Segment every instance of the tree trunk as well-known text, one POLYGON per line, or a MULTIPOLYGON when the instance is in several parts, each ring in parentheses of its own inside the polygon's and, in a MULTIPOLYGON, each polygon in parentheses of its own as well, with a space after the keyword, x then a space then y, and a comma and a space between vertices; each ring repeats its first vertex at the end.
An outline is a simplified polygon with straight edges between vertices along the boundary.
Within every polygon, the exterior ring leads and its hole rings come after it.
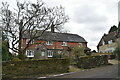
POLYGON ((23 34, 22 32, 23 28, 22 30, 23 25, 23 21, 21 19, 19 26, 19 41, 18 46, 19 54, 18 54, 20 59, 24 60, 25 58, 25 52, 22 48, 22 41, 23 35, 22 37, 23 34))

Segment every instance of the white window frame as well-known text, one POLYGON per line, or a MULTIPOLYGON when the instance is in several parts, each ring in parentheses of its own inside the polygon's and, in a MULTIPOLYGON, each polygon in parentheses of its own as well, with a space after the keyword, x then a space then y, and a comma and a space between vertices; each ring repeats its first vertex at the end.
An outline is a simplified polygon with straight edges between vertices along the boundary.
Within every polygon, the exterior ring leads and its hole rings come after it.
POLYGON ((41 56, 44 57, 45 55, 45 51, 41 51, 41 56))
POLYGON ((52 50, 48 50, 47 53, 48 57, 53 57, 53 53, 52 50))
POLYGON ((62 46, 67 46, 67 42, 62 42, 62 46))
POLYGON ((58 51, 58 54, 61 54, 62 52, 63 51, 58 51))
POLYGON ((112 44, 113 42, 114 41, 110 40, 109 39, 108 44, 112 44))
POLYGON ((114 47, 109 47, 111 48, 107 48, 106 47, 105 52, 114 52, 116 48, 114 47))
POLYGON ((34 57, 34 51, 32 50, 26 50, 26 56, 29 57, 34 57))
POLYGON ((53 45, 53 42, 51 41, 46 41, 46 45, 53 45))
POLYGON ((104 39, 102 42, 102 45, 105 45, 104 39))
MULTIPOLYGON (((28 43, 30 40, 31 39, 26 39, 26 44, 28 44, 28 43)), ((34 40, 32 40, 29 44, 34 44, 34 40)))
POLYGON ((83 44, 81 43, 77 43, 80 45, 78 46, 83 46, 83 44))

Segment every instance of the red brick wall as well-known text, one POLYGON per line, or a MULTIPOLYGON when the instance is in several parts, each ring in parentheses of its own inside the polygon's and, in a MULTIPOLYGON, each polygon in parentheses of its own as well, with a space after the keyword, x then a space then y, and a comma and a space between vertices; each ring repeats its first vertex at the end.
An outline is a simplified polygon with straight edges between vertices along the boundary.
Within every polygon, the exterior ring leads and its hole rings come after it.
MULTIPOLYGON (((41 41, 35 40, 34 43, 43 43, 44 44, 50 49, 63 49, 67 47, 68 46, 69 47, 74 47, 78 46, 78 43, 76 42, 67 42, 67 46, 63 46, 62 47, 62 42, 53 42, 53 45, 46 45, 46 42, 47 41, 41 41)), ((23 41, 22 44, 23 42, 23 47, 27 46, 26 45, 26 39, 21 40, 23 41)), ((35 44, 29 47, 32 48, 37 47, 35 46, 39 44, 35 44)), ((82 42, 83 46, 87 47, 87 43, 83 43, 82 42)))
POLYGON ((85 42, 81 44, 84 46, 87 47, 87 42, 85 42))

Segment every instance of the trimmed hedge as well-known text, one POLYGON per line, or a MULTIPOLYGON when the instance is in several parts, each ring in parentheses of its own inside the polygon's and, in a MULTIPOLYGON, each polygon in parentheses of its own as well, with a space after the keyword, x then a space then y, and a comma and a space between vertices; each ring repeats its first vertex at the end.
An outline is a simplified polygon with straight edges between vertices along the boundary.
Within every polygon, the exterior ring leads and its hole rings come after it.
POLYGON ((108 56, 106 55, 103 55, 99 56, 88 56, 80 57, 78 62, 77 65, 80 69, 81 68, 88 69, 97 67, 103 65, 107 65, 108 63, 108 56))
POLYGON ((26 77, 24 76, 36 75, 40 75, 38 76, 42 75, 56 73, 61 73, 68 72, 69 68, 69 60, 67 59, 48 59, 46 60, 39 60, 23 61, 17 61, 3 62, 3 72, 2 70, 3 74, 3 78, 7 78, 7 77, 9 78, 22 76, 26 77))

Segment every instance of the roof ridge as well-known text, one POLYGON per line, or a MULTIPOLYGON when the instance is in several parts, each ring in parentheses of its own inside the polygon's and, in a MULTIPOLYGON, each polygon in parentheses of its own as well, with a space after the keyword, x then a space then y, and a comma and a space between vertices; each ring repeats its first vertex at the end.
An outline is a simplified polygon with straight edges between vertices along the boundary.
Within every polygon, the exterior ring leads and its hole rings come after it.
MULTIPOLYGON (((66 34, 77 35, 79 34, 67 33, 57 32, 53 32, 55 33, 66 34)), ((52 33, 52 32, 51 31, 51 33, 52 33)))
MULTIPOLYGON (((77 34, 67 33, 55 32, 53 33, 49 31, 45 31, 46 36, 42 36, 37 39, 41 39, 42 41, 42 39, 47 40, 51 40, 64 41, 77 42, 87 42, 84 38, 77 34), (43 39, 43 37, 44 37, 44 38, 43 39)), ((23 37, 28 38, 30 37, 28 36, 29 34, 28 35, 24 34, 27 35, 23 37)))

